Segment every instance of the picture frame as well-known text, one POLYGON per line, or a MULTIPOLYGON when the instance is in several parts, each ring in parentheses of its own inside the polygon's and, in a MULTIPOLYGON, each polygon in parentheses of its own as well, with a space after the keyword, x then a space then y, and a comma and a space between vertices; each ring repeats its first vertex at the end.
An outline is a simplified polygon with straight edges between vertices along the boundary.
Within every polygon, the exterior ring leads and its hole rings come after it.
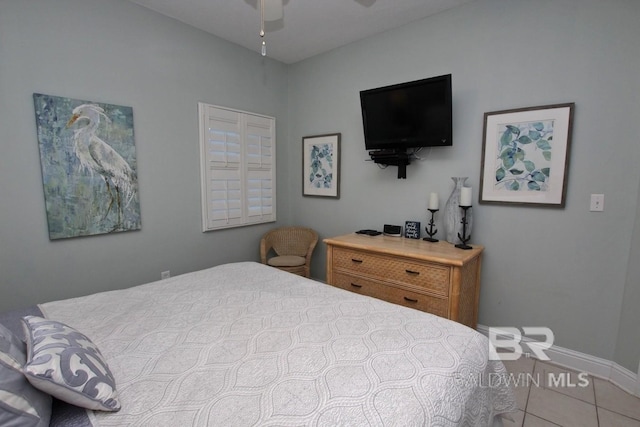
POLYGON ((320 197, 339 198, 340 176, 340 147, 341 133, 328 134, 308 136, 303 137, 303 159, 302 166, 303 196, 320 197))
POLYGON ((419 239, 421 234, 420 222, 418 221, 405 221, 405 229, 404 227, 405 238, 415 239, 419 239))
POLYGON ((480 204, 521 205, 564 208, 566 198, 568 172, 572 134, 574 103, 557 104, 489 112, 484 114, 483 139, 479 199, 480 204))
POLYGON ((33 98, 49 239, 54 240, 141 230, 141 220, 133 114, 133 107, 51 95, 34 93, 33 98))

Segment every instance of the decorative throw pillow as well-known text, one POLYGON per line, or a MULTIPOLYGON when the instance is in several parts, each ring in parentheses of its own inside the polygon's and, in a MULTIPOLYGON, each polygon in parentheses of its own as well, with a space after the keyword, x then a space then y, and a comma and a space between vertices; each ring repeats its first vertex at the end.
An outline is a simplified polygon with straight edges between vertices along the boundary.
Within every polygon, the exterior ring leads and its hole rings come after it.
POLYGON ((0 324, 0 425, 6 427, 48 427, 52 410, 52 397, 33 387, 27 380, 22 372, 22 368, 26 361, 25 345, 6 328, 0 324))
POLYGON ((61 400, 84 408, 107 411, 116 411, 120 409, 114 378, 107 364, 95 344, 83 334, 62 323, 35 316, 27 316, 23 318, 25 335, 27 342, 27 363, 23 371, 28 380, 36 387, 61 400))

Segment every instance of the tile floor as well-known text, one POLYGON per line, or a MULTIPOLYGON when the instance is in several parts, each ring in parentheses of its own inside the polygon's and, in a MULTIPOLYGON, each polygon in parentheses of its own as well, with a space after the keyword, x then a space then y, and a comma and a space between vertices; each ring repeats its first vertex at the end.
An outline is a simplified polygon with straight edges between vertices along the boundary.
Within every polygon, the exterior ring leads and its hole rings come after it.
POLYGON ((565 369, 549 363, 525 358, 514 361, 504 361, 515 388, 519 411, 512 415, 513 420, 504 420, 504 427, 640 427, 640 398, 627 393, 608 381, 565 369))

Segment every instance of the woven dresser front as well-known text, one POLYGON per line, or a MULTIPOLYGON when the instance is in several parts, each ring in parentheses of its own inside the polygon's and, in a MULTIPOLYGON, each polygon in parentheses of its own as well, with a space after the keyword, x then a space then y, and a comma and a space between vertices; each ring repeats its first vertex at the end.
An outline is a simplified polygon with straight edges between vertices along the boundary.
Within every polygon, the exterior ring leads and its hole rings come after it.
POLYGON ((347 235, 324 240, 327 245, 327 282, 331 285, 344 289, 420 310, 451 319, 475 328, 477 320, 477 308, 479 285, 480 258, 483 247, 477 247, 471 251, 463 251, 445 242, 432 243, 399 237, 347 235))

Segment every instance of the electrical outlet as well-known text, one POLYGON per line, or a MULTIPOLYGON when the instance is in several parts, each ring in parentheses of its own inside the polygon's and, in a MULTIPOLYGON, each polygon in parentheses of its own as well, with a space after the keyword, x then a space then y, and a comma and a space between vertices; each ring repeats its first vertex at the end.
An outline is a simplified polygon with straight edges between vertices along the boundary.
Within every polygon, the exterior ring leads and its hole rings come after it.
POLYGON ((167 271, 165 271, 161 272, 161 279, 167 279, 171 277, 170 272, 168 269, 167 271))
POLYGON ((604 209, 604 194, 591 194, 590 207, 590 211, 603 211, 604 209))

